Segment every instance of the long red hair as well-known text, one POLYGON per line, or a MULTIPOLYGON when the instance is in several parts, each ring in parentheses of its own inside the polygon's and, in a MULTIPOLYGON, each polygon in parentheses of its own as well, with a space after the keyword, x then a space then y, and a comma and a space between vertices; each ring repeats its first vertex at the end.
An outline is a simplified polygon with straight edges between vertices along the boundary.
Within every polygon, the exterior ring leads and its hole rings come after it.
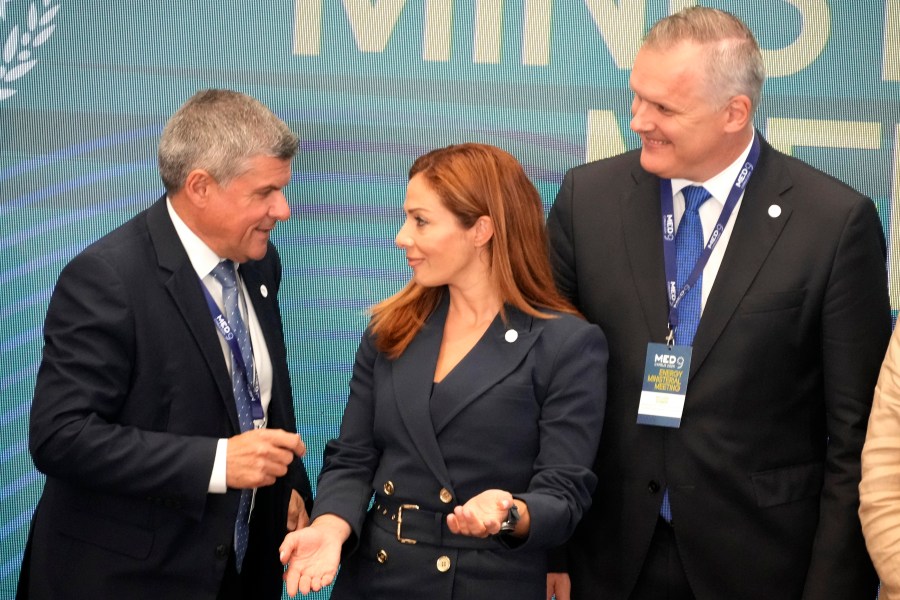
MULTIPOLYGON (((490 145, 467 143, 434 150, 419 157, 410 168, 409 179, 420 174, 464 228, 472 227, 480 216, 489 216, 493 225, 493 235, 487 246, 490 258, 490 274, 503 302, 535 317, 552 318, 541 309, 577 314, 576 310, 555 288, 548 256, 548 241, 540 195, 517 160, 507 152, 490 145)), ((371 331, 376 335, 377 349, 392 358, 400 356, 418 332, 445 292, 445 286, 427 288, 412 280, 403 289, 372 307, 371 331)))

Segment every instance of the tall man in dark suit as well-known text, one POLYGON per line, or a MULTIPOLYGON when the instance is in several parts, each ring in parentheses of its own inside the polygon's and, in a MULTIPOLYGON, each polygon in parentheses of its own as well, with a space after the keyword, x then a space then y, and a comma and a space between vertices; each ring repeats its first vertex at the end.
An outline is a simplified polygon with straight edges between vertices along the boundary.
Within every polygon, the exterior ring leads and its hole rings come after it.
POLYGON ((305 448, 296 430, 281 318, 277 300, 282 265, 268 237, 277 222, 288 219, 290 210, 282 190, 290 181, 290 164, 299 140, 269 109, 250 97, 231 91, 208 90, 195 95, 168 121, 160 140, 159 165, 167 196, 76 256, 61 273, 46 316, 44 352, 32 407, 29 442, 34 463, 48 478, 34 516, 19 581, 20 598, 280 598, 282 586, 278 547, 288 529, 305 525, 311 487, 300 458, 305 448))
POLYGON ((867 556, 857 516, 860 457, 874 386, 890 332, 884 238, 873 202, 844 184, 770 147, 751 123, 765 77, 761 53, 750 30, 731 14, 696 6, 662 20, 652 28, 636 58, 629 83, 634 93, 631 127, 641 137, 642 149, 570 170, 548 218, 557 283, 588 319, 606 331, 610 348, 607 413, 595 469, 599 479, 593 505, 568 545, 568 576, 551 573, 548 582, 560 598, 577 598, 872 599, 878 581, 867 556), (702 224, 702 236, 682 275, 681 223, 702 224), (694 197, 712 195, 688 219, 685 196, 694 197))

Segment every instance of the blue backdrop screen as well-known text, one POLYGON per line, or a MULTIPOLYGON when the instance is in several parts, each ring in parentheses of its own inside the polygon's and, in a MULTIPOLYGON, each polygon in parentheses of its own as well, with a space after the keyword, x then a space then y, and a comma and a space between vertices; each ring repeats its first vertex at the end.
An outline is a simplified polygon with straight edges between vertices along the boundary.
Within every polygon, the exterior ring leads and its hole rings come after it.
MULTIPOLYGON (((165 119, 199 88, 224 87, 247 92, 271 106, 304 140, 287 193, 294 216, 274 234, 285 268, 281 296, 298 421, 309 448, 308 466, 317 475, 324 441, 335 436, 346 397, 352 359, 370 304, 396 291, 409 277, 401 252, 393 248, 409 166, 416 156, 434 147, 467 140, 494 143, 513 153, 525 166, 548 208, 567 168, 638 146, 629 128, 629 72, 642 36, 656 19, 695 2, 683 0, 468 0, 302 0, 258 3, 229 0, 185 2, 101 2, 97 0, 0 0, 0 597, 12 597, 29 523, 43 483, 27 451, 28 414, 42 347, 42 322, 60 268, 86 245, 151 204, 163 192, 156 168, 156 146, 165 119)), ((769 74, 755 124, 772 144, 840 178, 870 196, 877 205, 888 241, 892 307, 900 308, 900 216, 892 212, 900 200, 900 1, 761 0, 753 2, 702 1, 744 17, 761 41, 769 74)))

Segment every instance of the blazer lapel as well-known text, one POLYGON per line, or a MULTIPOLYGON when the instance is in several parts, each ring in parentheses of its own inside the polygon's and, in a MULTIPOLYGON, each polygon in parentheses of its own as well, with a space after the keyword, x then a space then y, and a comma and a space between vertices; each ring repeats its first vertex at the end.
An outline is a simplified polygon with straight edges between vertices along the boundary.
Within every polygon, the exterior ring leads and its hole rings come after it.
POLYGON ((668 332, 668 312, 662 242, 662 215, 659 196, 659 179, 642 171, 635 171, 632 175, 636 184, 632 193, 619 201, 623 224, 626 255, 636 287, 640 304, 648 330, 650 341, 663 342, 668 332))
POLYGON ((164 284, 185 321, 187 327, 196 340, 201 353, 207 363, 222 397, 224 406, 235 431, 240 431, 230 378, 218 338, 201 288, 202 284, 193 268, 168 214, 165 197, 163 197, 147 211, 148 231, 157 255, 158 263, 165 279, 164 284))
POLYGON ((460 412, 507 376, 521 364, 539 336, 539 331, 532 331, 532 317, 507 306, 507 324, 498 316, 492 323, 481 339, 444 380, 436 390, 435 404, 441 406, 441 410, 434 422, 434 431, 437 436, 460 412), (507 339, 507 332, 515 331, 515 339, 507 339))
POLYGON ((428 318, 422 328, 400 357, 392 361, 392 377, 395 396, 401 418, 411 439, 425 463, 443 487, 453 489, 445 462, 435 434, 431 418, 429 400, 433 385, 434 368, 436 364, 449 305, 449 300, 446 292, 443 300, 428 318))
MULTIPOLYGON (((277 307, 277 299, 274 291, 277 287, 277 283, 266 279, 257 261, 251 261, 240 265, 239 270, 255 312, 269 353, 273 369, 272 394, 272 400, 269 405, 268 419, 270 423, 283 423, 288 416, 281 414, 276 414, 280 409, 280 403, 274 399, 282 397, 285 392, 281 389, 281 377, 276 365, 286 363, 286 352, 277 307)), ((294 415, 289 415, 292 422, 294 415)))
POLYGON ((761 140, 763 148, 757 169, 747 187, 720 267, 702 315, 695 338, 691 369, 692 374, 698 370, 735 312, 791 216, 792 207, 782 195, 792 186, 791 179, 774 152, 765 141, 761 140), (776 202, 781 210, 780 218, 772 218, 768 213, 769 207, 776 202))
MULTIPOLYGON (((440 483, 449 489, 453 488, 438 440, 430 409, 430 398, 433 385, 434 367, 437 361, 449 306, 447 294, 404 353, 392 363, 392 374, 395 396, 403 422, 409 435, 424 461, 440 483)), ((453 417, 519 365, 540 333, 531 331, 531 318, 514 309, 507 309, 509 325, 504 325, 499 316, 491 325, 483 338, 442 383, 440 389, 441 403, 453 403, 437 430, 442 429, 453 417), (508 329, 515 329, 518 335, 514 343, 507 342, 505 336, 508 329)))

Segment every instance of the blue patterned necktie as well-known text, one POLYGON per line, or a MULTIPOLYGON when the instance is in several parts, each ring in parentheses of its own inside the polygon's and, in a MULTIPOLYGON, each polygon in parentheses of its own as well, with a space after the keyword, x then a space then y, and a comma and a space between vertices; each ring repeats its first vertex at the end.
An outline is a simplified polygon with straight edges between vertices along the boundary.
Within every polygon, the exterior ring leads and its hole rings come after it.
MULTIPOLYGON (((240 311, 239 295, 234 266, 232 260, 226 260, 219 263, 210 274, 221 283, 223 290, 224 315, 238 342, 247 370, 253 371, 252 347, 247 329, 240 311)), ((244 372, 239 369, 233 355, 231 373, 232 385, 241 431, 245 432, 253 429, 250 395, 244 372)), ((241 495, 235 529, 235 551, 237 572, 240 572, 246 551, 249 534, 249 514, 252 498, 252 490, 243 489, 241 495)))
MULTIPOLYGON (((710 193, 702 186, 688 186, 682 190, 685 201, 685 210, 676 235, 677 280, 676 289, 680 291, 693 270, 704 247, 704 238, 698 209, 710 197, 710 193)), ((699 323, 701 311, 702 273, 695 284, 678 304, 678 324, 675 334, 676 345, 691 345, 699 323)))
MULTIPOLYGON (((676 234, 676 254, 677 270, 676 289, 680 291, 693 270, 704 247, 704 238, 698 208, 710 197, 710 193, 702 186, 687 186, 682 191, 685 201, 685 211, 676 234)), ((678 313, 678 323, 675 333, 675 341, 677 345, 692 345, 701 315, 702 273, 691 290, 683 296, 677 307, 678 313)), ((667 522, 672 522, 672 515, 667 488, 663 496, 660 514, 667 522)))

